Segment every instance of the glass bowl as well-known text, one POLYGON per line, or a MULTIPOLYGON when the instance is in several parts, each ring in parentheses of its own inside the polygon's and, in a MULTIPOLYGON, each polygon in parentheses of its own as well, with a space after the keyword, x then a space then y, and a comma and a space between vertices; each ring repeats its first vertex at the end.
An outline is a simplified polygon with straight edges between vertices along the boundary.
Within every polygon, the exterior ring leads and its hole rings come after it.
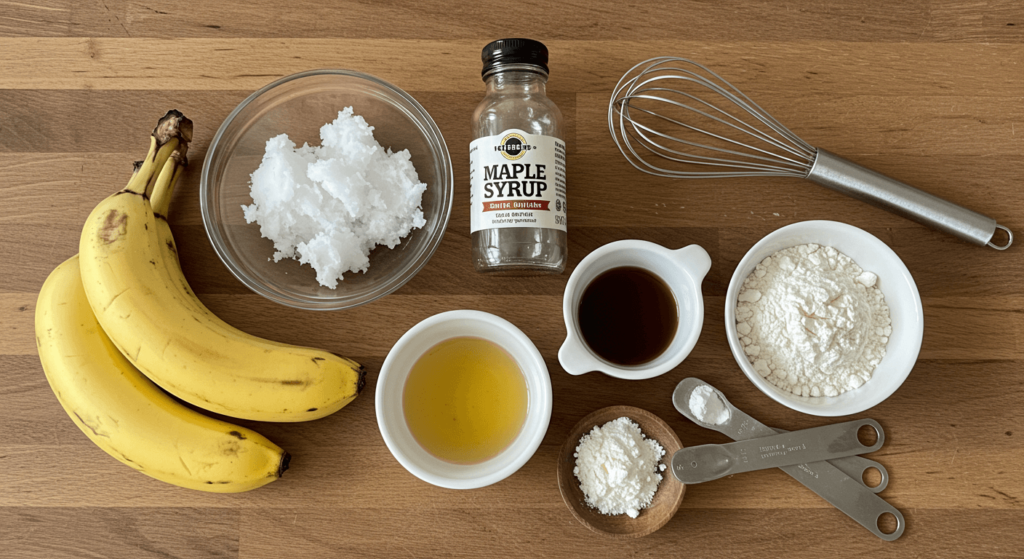
POLYGON ((286 306, 315 310, 334 310, 354 307, 385 296, 405 284, 427 263, 441 241, 449 218, 453 193, 453 175, 449 154, 440 130, 421 105, 403 90, 372 76, 348 70, 314 70, 288 76, 263 87, 241 102, 220 126, 206 154, 200 184, 200 203, 205 229, 218 256, 235 277, 255 292, 286 306), (334 290, 318 284, 312 267, 289 258, 273 263, 274 243, 262 237, 258 223, 246 224, 241 206, 250 204, 250 174, 260 166, 267 140, 284 132, 297 144, 320 145, 319 128, 337 118, 338 112, 349 106, 374 129, 374 138, 383 146, 397 152, 408 148, 420 181, 428 185, 421 202, 426 225, 414 230, 393 249, 378 245, 370 255, 367 272, 347 272, 334 290))

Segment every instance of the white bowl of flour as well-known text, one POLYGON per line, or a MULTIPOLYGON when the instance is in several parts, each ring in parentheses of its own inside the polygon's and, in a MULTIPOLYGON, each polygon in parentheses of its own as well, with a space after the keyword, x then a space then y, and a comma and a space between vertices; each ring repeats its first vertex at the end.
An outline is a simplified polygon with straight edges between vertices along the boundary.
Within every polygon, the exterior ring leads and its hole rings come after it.
MULTIPOLYGON (((882 241, 863 230, 847 224, 830 221, 807 221, 786 226, 769 234, 751 248, 737 266, 727 291, 725 317, 728 342, 738 364, 749 379, 763 392, 776 401, 792 409, 817 416, 842 416, 858 413, 874 407, 895 392, 908 376, 917 359, 923 336, 923 309, 915 281, 901 259, 882 241), (854 379, 855 389, 850 386, 840 387, 835 397, 824 394, 837 392, 825 383, 814 387, 813 395, 798 395, 799 389, 779 382, 778 375, 770 375, 762 360, 751 354, 749 325, 744 323, 749 315, 749 309, 741 308, 738 322, 737 305, 742 292, 745 302, 759 295, 754 292, 744 293, 744 282, 764 260, 783 250, 810 244, 833 248, 854 261, 865 273, 866 282, 880 289, 888 309, 889 324, 873 325, 871 331, 884 332, 884 353, 866 381, 854 379)), ((807 351, 799 358, 821 360, 822 347, 807 351)), ((790 292, 799 289, 800 278, 791 275, 786 278, 790 292)), ((775 343, 770 333, 757 342, 762 345, 775 343)), ((860 320, 859 316, 853 315, 851 320, 860 320)), ((763 265, 758 274, 765 274, 763 265)), ((815 288, 809 281, 807 289, 815 288)), ((826 344, 839 343, 828 340, 826 344)), ((811 392, 804 387, 804 394, 811 392)))

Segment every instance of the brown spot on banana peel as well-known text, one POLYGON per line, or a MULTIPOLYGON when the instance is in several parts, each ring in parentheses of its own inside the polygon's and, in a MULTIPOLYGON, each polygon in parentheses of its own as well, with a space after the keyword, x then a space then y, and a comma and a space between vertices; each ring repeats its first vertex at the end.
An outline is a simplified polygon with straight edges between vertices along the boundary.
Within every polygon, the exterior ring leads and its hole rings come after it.
POLYGON ((76 411, 73 411, 74 415, 78 418, 82 425, 87 427, 95 434, 93 435, 109 438, 109 434, 99 432, 97 429, 84 420, 80 414, 76 411))
POLYGON ((143 466, 137 463, 133 460, 129 458, 123 453, 119 451, 116 451, 119 457, 124 461, 132 465, 130 466, 139 470, 143 470, 143 466))
POLYGON ((280 463, 276 472, 270 475, 279 479, 283 474, 289 467, 291 458, 291 456, 287 451, 283 451, 280 463))
POLYGON ((318 410, 319 409, 315 407, 307 409, 307 412, 313 412, 318 410))
POLYGON ((247 438, 245 435, 238 431, 234 430, 230 431, 228 434, 240 440, 244 440, 247 438))
POLYGON ((120 212, 116 209, 111 209, 108 213, 100 230, 99 235, 105 244, 111 244, 126 234, 128 215, 120 212))
POLYGON ((117 192, 112 196, 117 196, 127 194, 135 195, 140 196, 149 201, 149 195, 143 192, 138 192, 126 189, 117 192))
POLYGON ((360 365, 358 369, 358 376, 356 394, 361 393, 366 384, 366 380, 367 371, 364 366, 360 365))
POLYGON ((103 308, 103 312, 106 312, 115 301, 122 295, 130 289, 130 287, 126 287, 126 288, 114 295, 103 308))
POLYGON ((332 354, 353 366, 353 368, 357 371, 358 375, 356 393, 357 394, 361 393, 366 383, 367 370, 364 366, 352 360, 332 352, 332 354))

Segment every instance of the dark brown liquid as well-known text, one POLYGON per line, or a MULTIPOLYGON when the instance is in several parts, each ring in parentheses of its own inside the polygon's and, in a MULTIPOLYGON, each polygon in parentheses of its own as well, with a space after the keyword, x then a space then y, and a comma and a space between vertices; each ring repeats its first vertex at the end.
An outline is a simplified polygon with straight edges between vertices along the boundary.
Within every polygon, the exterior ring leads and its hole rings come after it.
POLYGON ((618 267, 604 272, 595 278, 585 289, 578 308, 578 322, 585 342, 599 356, 616 365, 639 365, 652 361, 667 349, 674 338, 678 325, 677 303, 670 289, 662 279, 646 270, 635 267, 618 267))

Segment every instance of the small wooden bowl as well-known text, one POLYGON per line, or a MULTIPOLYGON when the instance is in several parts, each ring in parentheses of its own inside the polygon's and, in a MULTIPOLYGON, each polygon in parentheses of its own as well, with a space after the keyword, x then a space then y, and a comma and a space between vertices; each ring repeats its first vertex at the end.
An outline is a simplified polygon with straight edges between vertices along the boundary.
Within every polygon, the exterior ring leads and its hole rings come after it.
POLYGON ((645 410, 629 406, 613 406, 598 410, 584 417, 571 431, 560 452, 557 468, 557 476, 560 493, 569 510, 577 520, 592 531, 618 538, 638 538, 652 533, 664 526, 676 513, 684 497, 685 485, 675 479, 668 468, 661 473, 663 477, 650 506, 641 510, 638 517, 634 519, 625 514, 612 516, 605 515, 587 505, 579 481, 574 475, 575 459, 574 454, 581 438, 595 427, 621 417, 627 417, 639 425, 645 437, 654 439, 663 447, 666 453, 661 460, 669 468, 672 455, 683 447, 674 431, 660 418, 645 410))

